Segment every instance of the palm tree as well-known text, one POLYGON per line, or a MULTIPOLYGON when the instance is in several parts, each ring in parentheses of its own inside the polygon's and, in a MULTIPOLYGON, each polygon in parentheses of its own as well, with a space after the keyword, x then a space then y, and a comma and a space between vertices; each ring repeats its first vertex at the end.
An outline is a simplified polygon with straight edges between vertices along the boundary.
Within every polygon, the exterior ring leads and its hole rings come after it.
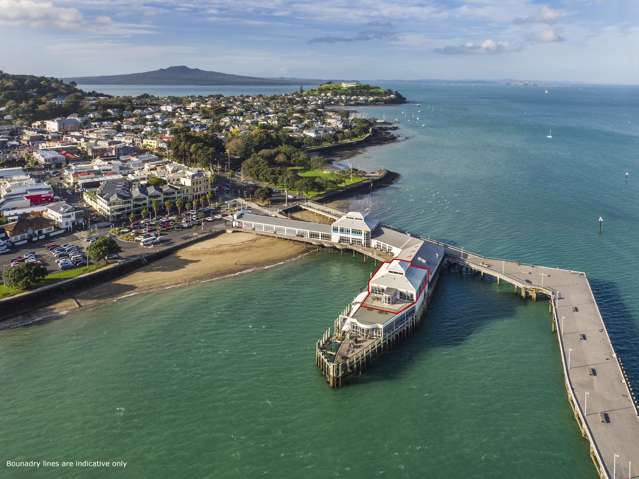
POLYGON ((210 208, 212 200, 213 196, 212 192, 208 191, 210 192, 207 192, 206 197, 208 201, 208 205, 210 208))
POLYGON ((184 208, 185 204, 183 199, 181 198, 179 198, 176 202, 176 206, 178 210, 178 214, 181 215, 182 209, 184 208))
POLYGON ((148 212, 149 212, 147 208, 146 207, 141 210, 141 216, 142 218, 146 218, 148 216, 148 212))
POLYGON ((190 210, 192 205, 191 202, 187 202, 185 206, 187 210, 190 210))
POLYGON ((137 217, 137 215, 132 211, 129 216, 130 225, 132 226, 135 221, 137 217))
POLYGON ((166 200, 164 203, 164 207, 167 214, 167 216, 170 212, 172 207, 172 203, 170 200, 166 200))
POLYGON ((193 201, 193 209, 196 210, 198 209, 199 205, 200 202, 198 198, 194 198, 193 201))
POLYGON ((159 206, 159 202, 157 199, 153 199, 155 200, 152 200, 152 208, 154 212, 155 217, 157 220, 157 213, 159 206))

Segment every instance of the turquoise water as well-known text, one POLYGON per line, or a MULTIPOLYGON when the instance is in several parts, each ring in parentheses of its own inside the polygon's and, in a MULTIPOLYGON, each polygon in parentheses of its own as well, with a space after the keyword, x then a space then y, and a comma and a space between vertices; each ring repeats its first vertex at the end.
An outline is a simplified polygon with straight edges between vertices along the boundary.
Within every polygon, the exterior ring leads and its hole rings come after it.
MULTIPOLYGON (((313 342, 364 284, 374 265, 356 256, 321 253, 286 265, 225 280, 133 298, 41 326, 0 333, 0 373, 4 381, 0 398, 0 477, 178 477, 243 478, 247 477, 554 478, 595 478, 594 470, 569 408, 563 387, 558 350, 545 303, 522 302, 507 287, 451 274, 443 275, 423 328, 343 390, 330 390, 313 364, 313 342), (106 459, 128 461, 127 469, 8 470, 4 460, 106 459)), ((398 184, 353 201, 359 209, 370 208, 384 221, 415 232, 455 242, 482 253, 584 270, 589 274, 614 343, 635 383, 638 377, 636 280, 637 190, 638 88, 553 88, 548 96, 542 90, 483 85, 405 84, 401 91, 422 107, 417 121, 417 105, 370 108, 364 113, 401 119, 402 142, 370 149, 355 159, 355 167, 386 166, 403 174, 398 184), (604 233, 599 236, 596 217, 605 217, 604 233), (545 139, 551 127, 554 139, 545 139)))

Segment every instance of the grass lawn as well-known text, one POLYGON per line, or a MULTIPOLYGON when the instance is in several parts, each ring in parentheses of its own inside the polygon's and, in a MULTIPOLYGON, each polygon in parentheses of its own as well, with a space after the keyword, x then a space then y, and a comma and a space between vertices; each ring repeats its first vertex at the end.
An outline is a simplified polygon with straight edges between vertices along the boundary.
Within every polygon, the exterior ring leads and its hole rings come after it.
MULTIPOLYGON (((62 271, 56 271, 49 274, 43 279, 38 284, 36 287, 46 286, 60 281, 70 279, 99 269, 105 266, 104 264, 91 264, 91 265, 74 268, 62 271)), ((23 292, 23 290, 6 286, 6 285, 0 283, 0 298, 4 298, 23 292)))
POLYGON ((0 298, 3 298, 11 296, 21 292, 21 290, 15 288, 9 287, 3 284, 0 284, 0 298))
POLYGON ((303 172, 299 172, 298 175, 302 177, 321 178, 323 179, 336 181, 340 187, 358 183, 366 180, 366 178, 361 176, 353 175, 352 180, 350 175, 346 175, 342 176, 333 170, 315 169, 313 170, 308 170, 303 172))

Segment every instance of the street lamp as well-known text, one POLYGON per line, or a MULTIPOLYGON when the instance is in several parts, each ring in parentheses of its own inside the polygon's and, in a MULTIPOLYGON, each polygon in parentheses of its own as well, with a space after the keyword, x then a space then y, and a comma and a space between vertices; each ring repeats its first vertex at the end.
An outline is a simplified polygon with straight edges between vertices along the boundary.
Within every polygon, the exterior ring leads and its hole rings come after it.
POLYGON ((613 479, 616 479, 616 459, 620 457, 618 454, 614 454, 613 461, 613 479))
POLYGON ((568 353, 568 359, 567 364, 569 371, 571 368, 571 352, 574 350, 571 348, 569 348, 568 353))
POLYGON ((564 332, 564 324, 565 316, 561 316, 561 332, 562 336, 564 332))
POLYGON ((631 467, 631 461, 629 461, 628 466, 628 479, 631 479, 632 478, 631 467))

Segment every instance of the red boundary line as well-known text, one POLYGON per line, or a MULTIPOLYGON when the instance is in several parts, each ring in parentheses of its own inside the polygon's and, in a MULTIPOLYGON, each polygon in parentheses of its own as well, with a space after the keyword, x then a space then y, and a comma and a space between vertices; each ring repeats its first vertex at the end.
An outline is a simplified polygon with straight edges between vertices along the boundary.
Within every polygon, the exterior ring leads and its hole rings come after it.
POLYGON ((394 260, 385 261, 380 264, 371 277, 368 282, 368 293, 365 299, 362 301, 361 306, 367 309, 389 313, 397 315, 403 312, 407 309, 416 304, 417 302, 423 294, 426 287, 430 284, 431 270, 426 266, 415 265, 407 260, 399 259, 392 259, 394 260), (371 295, 371 280, 384 264, 389 264, 395 260, 402 262, 409 263, 413 267, 427 271, 427 279, 422 284, 418 290, 416 300, 410 303, 398 311, 389 310, 367 305, 365 303, 371 295))

